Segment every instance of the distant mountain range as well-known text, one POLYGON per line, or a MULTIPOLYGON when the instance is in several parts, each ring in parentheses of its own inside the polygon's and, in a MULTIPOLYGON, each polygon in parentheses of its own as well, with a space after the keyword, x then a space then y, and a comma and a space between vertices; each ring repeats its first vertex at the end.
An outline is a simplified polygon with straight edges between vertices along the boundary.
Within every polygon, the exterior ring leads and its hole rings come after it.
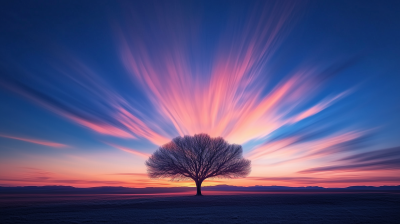
MULTIPOLYGON (((168 188, 162 187, 133 188, 123 187, 106 187, 77 188, 70 186, 25 186, 23 187, 0 187, 0 194, 78 194, 143 194, 166 193, 173 193, 195 191, 195 187, 172 187, 168 188)), ((352 186, 345 188, 325 188, 316 186, 298 187, 274 186, 255 186, 247 187, 224 185, 219 185, 215 186, 208 186, 202 187, 202 191, 232 191, 255 192, 352 192, 359 191, 363 192, 390 191, 400 191, 400 186, 382 186, 378 187, 368 186, 352 186)))

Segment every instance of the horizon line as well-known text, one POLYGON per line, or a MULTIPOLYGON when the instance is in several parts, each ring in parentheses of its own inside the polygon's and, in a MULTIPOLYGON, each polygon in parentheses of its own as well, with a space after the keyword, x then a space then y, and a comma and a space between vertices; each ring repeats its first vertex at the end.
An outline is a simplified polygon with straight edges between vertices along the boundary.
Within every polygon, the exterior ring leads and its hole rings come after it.
MULTIPOLYGON (((344 189, 352 187, 372 187, 376 188, 383 187, 400 187, 400 185, 382 185, 378 186, 366 185, 353 185, 345 187, 331 187, 311 186, 289 186, 267 185, 260 185, 248 186, 224 185, 214 185, 210 186, 204 186, 201 188, 214 187, 238 187, 243 188, 264 187, 272 187, 293 188, 313 188, 334 189, 344 189)), ((0 184, 0 187, 5 188, 12 188, 33 187, 69 187, 79 189, 103 188, 107 187, 108 188, 119 188, 136 189, 157 188, 196 188, 196 186, 185 186, 163 187, 136 187, 114 186, 106 186, 82 187, 77 187, 69 185, 47 185, 37 186, 33 185, 21 186, 1 186, 0 184)))

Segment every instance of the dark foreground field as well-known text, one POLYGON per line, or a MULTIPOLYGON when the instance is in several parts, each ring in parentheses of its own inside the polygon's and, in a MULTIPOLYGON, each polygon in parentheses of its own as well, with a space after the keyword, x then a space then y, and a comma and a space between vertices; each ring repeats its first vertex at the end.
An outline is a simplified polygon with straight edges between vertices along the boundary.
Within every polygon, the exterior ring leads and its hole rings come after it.
POLYGON ((207 196, 199 197, 191 196, 190 193, 155 195, 25 195, 0 195, 0 223, 400 223, 400 194, 396 193, 259 193, 245 193, 229 195, 219 195, 215 192, 203 192, 207 196))

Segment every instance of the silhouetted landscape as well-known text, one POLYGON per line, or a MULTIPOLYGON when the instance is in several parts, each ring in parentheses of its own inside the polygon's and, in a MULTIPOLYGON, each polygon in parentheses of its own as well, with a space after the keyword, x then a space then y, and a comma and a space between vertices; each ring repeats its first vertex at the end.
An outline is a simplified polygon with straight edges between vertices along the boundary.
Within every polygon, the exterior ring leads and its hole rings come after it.
MULTIPOLYGON (((106 186, 102 187, 80 188, 69 186, 26 186, 22 187, 0 187, 0 194, 144 194, 167 193, 194 192, 196 188, 190 187, 152 187, 140 188, 118 187, 110 187, 106 186)), ((252 192, 370 192, 395 192, 400 191, 400 186, 381 186, 377 187, 371 186, 352 186, 344 188, 326 188, 315 186, 298 187, 276 186, 255 186, 247 187, 223 185, 219 185, 215 186, 207 186, 203 187, 203 191, 229 191, 252 192)))
POLYGON ((76 188, 68 186, 18 187, 0 187, 0 209, 1 223, 60 223, 124 223, 399 223, 400 215, 400 186, 383 186, 379 187, 355 186, 344 188, 301 187, 265 186, 241 187, 223 185, 219 186, 203 187, 204 197, 195 197, 196 187, 153 188, 97 187, 89 188, 76 188))

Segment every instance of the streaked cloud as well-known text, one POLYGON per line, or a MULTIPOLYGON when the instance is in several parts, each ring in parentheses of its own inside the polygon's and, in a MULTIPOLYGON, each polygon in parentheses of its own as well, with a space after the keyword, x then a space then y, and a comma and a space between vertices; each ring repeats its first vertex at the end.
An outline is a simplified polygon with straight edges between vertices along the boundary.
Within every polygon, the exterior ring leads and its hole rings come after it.
POLYGON ((149 175, 146 173, 113 173, 108 175, 116 175, 131 176, 137 176, 146 177, 149 175))
MULTIPOLYGON (((232 183, 239 185, 256 185, 258 180, 264 183, 308 184, 377 183, 394 183, 399 166, 398 148, 386 149, 370 144, 375 122, 365 122, 370 116, 354 106, 366 95, 358 95, 360 79, 357 72, 359 57, 344 57, 329 51, 325 58, 316 53, 310 58, 299 47, 289 48, 295 44, 285 41, 298 35, 291 33, 305 6, 301 1, 234 1, 214 20, 204 16, 199 8, 206 7, 201 1, 165 2, 131 1, 115 7, 118 13, 111 11, 110 27, 104 29, 116 41, 91 49, 73 49, 74 42, 57 42, 59 38, 50 38, 45 34, 37 33, 40 44, 30 39, 30 33, 25 33, 27 46, 41 46, 34 51, 26 50, 28 56, 9 54, 6 62, 0 62, 0 86, 6 91, 22 97, 26 101, 42 108, 62 118, 63 122, 45 125, 53 125, 61 131, 80 130, 73 134, 74 141, 81 143, 64 158, 63 164, 71 171, 83 175, 65 174, 59 159, 49 159, 46 170, 60 170, 58 174, 34 168, 16 171, 14 175, 1 175, 2 182, 57 184, 92 186, 98 185, 177 186, 181 184, 148 179, 144 164, 130 164, 131 159, 148 159, 150 153, 176 136, 206 133, 214 137, 221 136, 231 143, 243 145, 245 156, 252 160, 254 177, 232 183), (117 150, 99 149, 103 142, 117 150), (125 157, 118 150, 134 155, 125 157), (43 40, 56 41, 46 45, 43 40), (91 60, 84 60, 86 52, 91 60), (345 78, 334 80, 342 74, 345 78), (343 80, 353 80, 345 84, 343 80), (101 167, 107 161, 108 166, 101 167), (127 163, 119 164, 123 160, 127 163)), ((69 147, 64 144, 43 140, 26 138, 10 135, 0 135, 2 137, 56 148, 69 147)), ((25 153, 26 159, 18 157, 14 163, 19 165, 44 160, 45 154, 28 157, 36 152, 25 153)), ((208 184, 226 183, 227 180, 209 180, 208 184)), ((7 162, 7 169, 15 165, 6 158, 2 163, 7 162)), ((46 112, 38 110, 37 114, 47 116, 46 112)), ((83 29, 90 36, 92 29, 83 29)), ((308 34, 312 40, 315 34, 308 34)), ((316 49, 306 49, 312 53, 316 49)), ((381 101, 389 100, 386 96, 381 101)), ((38 167, 43 164, 33 163, 38 167)))
POLYGON ((341 184, 346 186, 353 185, 365 184, 366 183, 374 185, 377 183, 383 184, 396 184, 400 181, 400 177, 396 176, 345 176, 323 177, 294 176, 296 177, 251 177, 247 179, 259 181, 263 181, 264 184, 274 185, 277 183, 284 185, 288 185, 295 184, 298 186, 319 186, 329 184, 341 184))
POLYGON ((42 140, 34 139, 25 138, 14 136, 7 135, 1 134, 0 133, 0 137, 12 139, 18 140, 31 143, 42 145, 50 147, 60 148, 65 147, 67 147, 67 145, 59 143, 42 140))
POLYGON ((149 158, 150 154, 142 152, 140 152, 140 151, 125 147, 117 145, 110 143, 105 143, 113 147, 118 149, 135 155, 145 159, 149 158))
POLYGON ((300 171, 298 172, 304 174, 308 173, 329 172, 347 172, 366 171, 371 170, 375 171, 380 170, 396 170, 400 171, 400 147, 395 147, 393 148, 376 150, 368 152, 360 153, 350 156, 344 158, 336 161, 339 165, 324 166, 312 168, 300 171))

